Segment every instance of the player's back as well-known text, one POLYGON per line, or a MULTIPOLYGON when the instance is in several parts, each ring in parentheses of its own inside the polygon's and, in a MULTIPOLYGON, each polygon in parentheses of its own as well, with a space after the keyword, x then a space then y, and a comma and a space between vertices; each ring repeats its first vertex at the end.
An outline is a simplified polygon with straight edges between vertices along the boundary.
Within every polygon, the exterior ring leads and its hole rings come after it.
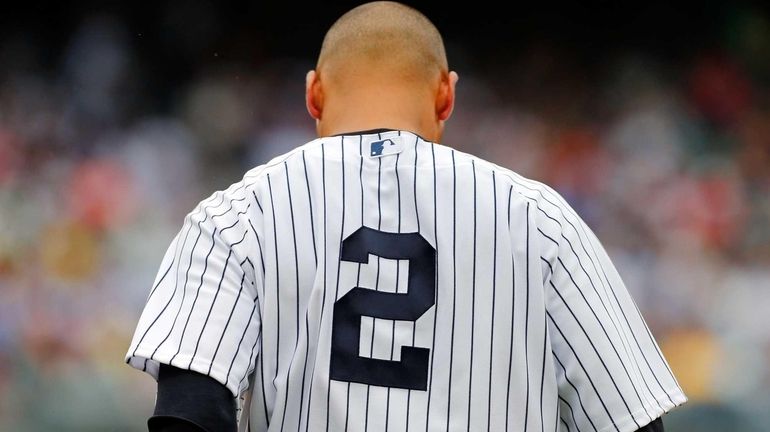
MULTIPOLYGON (((316 140, 247 173, 242 181, 204 201, 188 218, 186 236, 184 227, 174 244, 183 252, 203 234, 199 253, 193 246, 184 278, 215 288, 187 303, 211 305, 204 323, 172 324, 158 347, 165 330, 132 344, 132 365, 146 357, 209 374, 238 394, 250 386, 247 377, 253 376, 249 418, 253 430, 339 431, 466 430, 553 430, 563 424, 625 427, 684 400, 661 357, 644 354, 658 350, 596 238, 554 191, 492 164, 402 131, 372 131, 316 140)), ((151 313, 140 321, 140 329, 154 326, 151 313)), ((166 313, 161 301, 154 310, 166 313)), ((183 317, 188 306, 178 305, 183 317)))
MULTIPOLYGON (((517 417, 527 370, 517 367, 509 377, 509 369, 524 360, 525 350, 511 351, 511 343, 524 346, 525 301, 518 301, 520 317, 514 317, 514 276, 522 299, 526 296, 526 261, 524 255, 515 263, 509 225, 516 227, 519 253, 526 249, 527 205, 519 194, 512 191, 510 174, 495 171, 492 165, 443 146, 429 143, 408 132, 391 131, 320 139, 268 164, 258 175, 263 181, 255 190, 257 206, 263 213, 259 229, 265 263, 265 292, 260 291, 263 329, 254 407, 259 408, 263 383, 269 421, 284 425, 275 429, 304 429, 309 418, 310 429, 349 430, 385 430, 426 429, 428 408, 432 414, 429 426, 446 428, 446 419, 458 427, 486 427, 488 416, 496 428, 502 428, 507 410, 517 417), (521 331, 511 336, 516 318, 521 331)), ((534 355, 542 360, 543 329, 538 333, 530 330, 534 355)), ((539 262, 531 262, 531 272, 540 272, 539 262)), ((253 409, 253 423, 265 415, 253 409)), ((508 418, 514 425, 523 419, 508 418)))

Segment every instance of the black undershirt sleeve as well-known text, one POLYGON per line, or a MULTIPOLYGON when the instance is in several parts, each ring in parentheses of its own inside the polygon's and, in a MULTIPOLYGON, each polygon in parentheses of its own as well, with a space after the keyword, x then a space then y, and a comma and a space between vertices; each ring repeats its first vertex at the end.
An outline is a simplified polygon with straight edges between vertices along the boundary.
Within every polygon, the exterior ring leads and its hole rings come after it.
POLYGON ((663 423, 661 418, 657 418, 657 419, 643 427, 637 430, 639 431, 636 432, 664 432, 664 430, 663 423))
POLYGON ((235 432, 237 429, 235 400, 229 390, 219 382, 203 374, 166 365, 161 365, 159 370, 157 399, 154 414, 148 421, 149 432, 235 432))

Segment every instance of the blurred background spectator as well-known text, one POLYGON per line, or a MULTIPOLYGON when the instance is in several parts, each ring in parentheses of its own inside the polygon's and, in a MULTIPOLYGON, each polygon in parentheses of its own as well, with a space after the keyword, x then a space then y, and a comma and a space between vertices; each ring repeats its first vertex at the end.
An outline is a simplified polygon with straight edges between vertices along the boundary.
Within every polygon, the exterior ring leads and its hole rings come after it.
MULTIPOLYGON (((38 6, 0 16, 0 430, 37 431, 143 430, 154 400, 154 382, 123 364, 123 355, 162 256, 187 211, 212 192, 239 180, 244 171, 315 137, 313 124, 303 108, 304 74, 312 66, 326 28, 351 5, 234 3, 164 1, 152 7, 76 5, 38 6)), ((451 64, 460 74, 458 106, 445 134, 445 144, 482 156, 554 187, 580 212, 607 247, 691 400, 688 406, 667 417, 667 431, 753 431, 770 422, 770 136, 770 19, 766 9, 718 3, 692 10, 652 5, 522 9, 514 16, 499 8, 417 4, 445 34, 451 64)))

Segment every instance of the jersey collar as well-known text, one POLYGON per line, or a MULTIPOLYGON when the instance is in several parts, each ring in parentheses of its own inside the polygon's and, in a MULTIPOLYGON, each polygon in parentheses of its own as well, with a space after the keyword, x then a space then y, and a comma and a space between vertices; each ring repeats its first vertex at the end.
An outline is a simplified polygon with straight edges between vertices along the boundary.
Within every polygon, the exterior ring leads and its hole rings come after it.
MULTIPOLYGON (((352 136, 363 135, 376 134, 390 132, 398 132, 398 129, 384 128, 376 128, 376 129, 348 132, 331 135, 335 137, 344 136, 352 136)), ((401 131, 403 132, 407 132, 412 134, 418 137, 422 140, 428 142, 425 138, 416 133, 409 131, 401 131)))

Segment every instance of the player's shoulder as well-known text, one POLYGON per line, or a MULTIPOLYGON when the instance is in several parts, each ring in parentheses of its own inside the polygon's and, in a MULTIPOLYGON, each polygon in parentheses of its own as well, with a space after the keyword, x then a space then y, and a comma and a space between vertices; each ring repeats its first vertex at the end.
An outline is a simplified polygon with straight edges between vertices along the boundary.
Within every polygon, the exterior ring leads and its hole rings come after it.
POLYGON ((283 175, 286 164, 296 163, 297 158, 303 158, 306 152, 315 152, 322 142, 319 138, 294 148, 288 152, 275 157, 266 163, 254 167, 245 172, 242 177, 227 188, 215 191, 212 195, 200 202, 197 208, 190 213, 195 213, 198 208, 204 207, 216 209, 223 206, 229 208, 229 212, 246 211, 240 207, 249 206, 251 196, 258 200, 256 204, 260 205, 259 197, 268 186, 268 179, 278 174, 283 175))
POLYGON ((454 149, 450 149, 453 153, 457 164, 473 164, 478 174, 482 172, 494 177, 498 190, 507 191, 511 206, 525 207, 529 205, 533 213, 533 217, 538 223, 547 225, 554 224, 560 225, 564 221, 565 215, 575 214, 574 210, 561 194, 545 183, 524 176, 510 169, 501 166, 480 157, 454 149))
POLYGON ((477 172, 483 172, 489 175, 494 175, 496 181, 500 187, 506 187, 512 192, 512 199, 518 199, 531 202, 544 203, 552 206, 561 207, 568 206, 567 202, 563 199, 559 193, 545 183, 529 178, 514 171, 472 154, 463 152, 455 149, 450 150, 455 153, 455 160, 457 164, 473 164, 477 172))
POLYGON ((276 175, 284 176, 288 165, 296 168, 297 164, 302 168, 303 164, 311 165, 315 159, 318 159, 323 151, 323 144, 331 138, 318 138, 298 146, 283 154, 276 156, 267 162, 252 168, 245 172, 242 178, 237 182, 231 185, 225 192, 226 194, 231 190, 257 197, 268 191, 270 178, 275 179, 276 175))
POLYGON ((304 158, 307 152, 313 154, 321 151, 321 147, 324 141, 322 138, 318 138, 299 146, 298 146, 287 152, 277 156, 265 163, 252 168, 245 173, 242 181, 248 184, 255 184, 273 174, 282 171, 285 164, 295 163, 296 160, 304 158))

